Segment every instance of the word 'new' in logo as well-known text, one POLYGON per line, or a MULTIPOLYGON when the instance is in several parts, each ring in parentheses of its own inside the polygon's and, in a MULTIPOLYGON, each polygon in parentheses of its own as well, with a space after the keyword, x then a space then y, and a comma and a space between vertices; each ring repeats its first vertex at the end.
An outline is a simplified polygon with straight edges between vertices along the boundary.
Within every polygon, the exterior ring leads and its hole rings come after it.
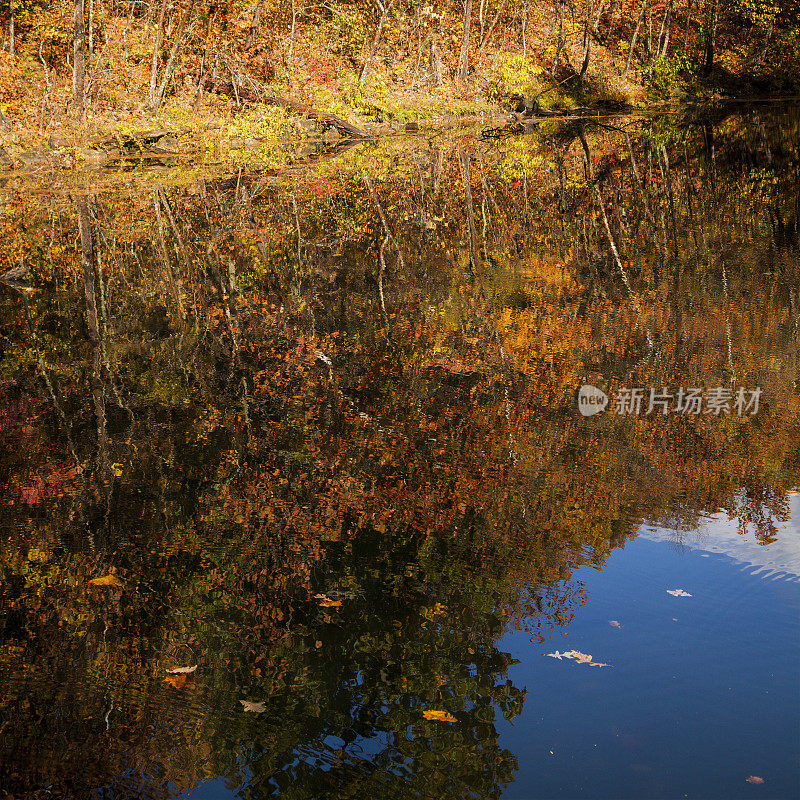
POLYGON ((608 396, 601 390, 589 384, 585 384, 579 389, 578 400, 578 405, 580 413, 586 417, 592 416, 605 410, 609 402, 608 396))

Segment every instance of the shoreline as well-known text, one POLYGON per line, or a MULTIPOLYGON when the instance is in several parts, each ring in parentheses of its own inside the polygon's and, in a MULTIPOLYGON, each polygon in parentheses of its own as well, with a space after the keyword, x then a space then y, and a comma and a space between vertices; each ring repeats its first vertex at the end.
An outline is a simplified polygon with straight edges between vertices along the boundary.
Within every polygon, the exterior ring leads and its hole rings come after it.
POLYGON ((139 120, 132 118, 100 133, 96 130, 91 134, 66 131, 45 136, 17 126, 16 122, 3 116, 2 122, 13 134, 14 143, 7 147, 0 146, 0 180, 51 172, 77 172, 104 169, 122 170, 140 163, 163 167, 241 165, 294 148, 294 157, 283 165, 289 167, 314 155, 335 155, 335 150, 397 137, 416 136, 435 136, 439 133, 480 126, 503 135, 522 135, 543 123, 639 116, 659 116, 684 112, 686 118, 696 120, 732 105, 794 104, 800 102, 800 95, 713 98, 695 101, 657 101, 616 110, 602 105, 575 107, 548 111, 528 116, 499 108, 456 114, 442 113, 423 120, 404 121, 398 118, 382 122, 359 122, 364 138, 342 136, 329 123, 306 119, 293 114, 286 117, 289 128, 276 124, 259 136, 236 135, 241 128, 247 128, 248 110, 227 122, 200 122, 194 125, 161 126, 149 129, 139 120))

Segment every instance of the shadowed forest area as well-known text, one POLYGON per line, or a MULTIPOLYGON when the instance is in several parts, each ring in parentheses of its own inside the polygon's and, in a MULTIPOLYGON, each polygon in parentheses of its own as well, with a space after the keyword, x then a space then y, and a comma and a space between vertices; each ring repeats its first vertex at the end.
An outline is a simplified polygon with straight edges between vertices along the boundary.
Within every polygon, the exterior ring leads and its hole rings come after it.
MULTIPOLYGON (((800 116, 792 107, 771 113, 752 109, 694 124, 657 117, 554 123, 519 137, 468 133, 391 139, 278 172, 230 166, 219 175, 138 168, 67 181, 3 187, 0 304, 0 676, 0 785, 13 797, 172 797, 217 776, 248 797, 497 797, 514 781, 518 757, 499 742, 495 723, 520 715, 528 692, 507 678, 513 657, 498 644, 504 630, 524 630, 535 645, 569 628, 587 596, 575 570, 602 565, 647 523, 686 530, 721 510, 765 546, 775 540, 800 473, 800 389, 798 385, 800 116), (759 414, 579 415, 575 392, 585 382, 612 392, 626 386, 761 386, 759 414), (448 712, 455 725, 422 714, 425 709, 448 712)), ((363 36, 374 27, 376 10, 360 6, 282 7, 259 2, 256 6, 97 5, 97 64, 113 25, 126 24, 131 38, 160 24, 173 48, 177 86, 199 56, 205 70, 252 69, 258 51, 269 71, 308 64, 313 42, 345 24, 328 56, 338 64, 349 41, 363 69, 363 36), (284 53, 291 9, 296 12, 292 53, 284 53), (254 41, 236 51, 221 31, 254 41)), ((673 15, 668 53, 696 41, 710 8, 715 10, 722 55, 733 5, 696 5, 687 28, 684 3, 643 3, 644 19, 673 15)), ((371 63, 383 65, 390 48, 407 41, 406 68, 419 57, 414 31, 424 12, 388 4, 371 63)), ((626 41, 635 7, 559 8, 578 27, 589 17, 609 42, 626 41)), ((532 5, 480 6, 491 46, 530 13, 531 36, 546 24, 532 5)), ((752 22, 752 46, 773 54, 786 30, 787 6, 752 22)), ((452 65, 456 46, 441 37, 442 61, 452 65)), ((457 25, 456 9, 448 7, 439 25, 457 25)), ((31 6, 29 37, 42 9, 31 6)), ((636 69, 648 61, 636 45, 636 69)))

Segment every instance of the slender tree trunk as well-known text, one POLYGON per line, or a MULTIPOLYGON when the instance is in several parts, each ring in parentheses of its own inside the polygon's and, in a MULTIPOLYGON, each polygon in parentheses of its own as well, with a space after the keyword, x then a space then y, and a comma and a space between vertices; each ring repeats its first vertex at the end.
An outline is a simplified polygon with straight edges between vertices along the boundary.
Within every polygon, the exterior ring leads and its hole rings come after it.
POLYGON ((464 7, 463 28, 462 43, 460 57, 459 82, 462 86, 466 85, 468 77, 469 61, 469 47, 470 25, 472 9, 472 0, 464 0, 464 7))
POLYGON ((671 24, 673 5, 673 0, 669 0, 666 11, 665 17, 662 23, 662 28, 659 37, 659 43, 660 47, 658 57, 662 59, 667 55, 670 36, 671 24), (663 42, 662 39, 662 33, 663 35, 663 42))
POLYGON ((648 2, 648 0, 642 0, 642 3, 639 16, 633 33, 631 39, 628 57, 621 76, 624 80, 626 77, 631 65, 634 52, 639 32, 648 2))
POLYGON ((431 38, 429 46, 429 56, 428 60, 429 76, 430 81, 437 87, 442 85, 442 81, 441 66, 435 38, 431 38))
POLYGON ((594 24, 592 28, 594 34, 597 35, 599 32, 599 24, 602 16, 605 9, 605 0, 600 0, 597 11, 594 24))
POLYGON ((460 150, 459 154, 461 167, 461 174, 465 195, 465 205, 468 230, 470 263, 474 268, 477 264, 477 238, 471 189, 471 181, 469 160, 469 156, 464 150, 460 150))
POLYGON ((84 0, 74 0, 73 63, 73 98, 75 105, 76 114, 82 123, 85 118, 85 87, 86 65, 86 33, 84 15, 84 0))
POLYGON ((770 39, 772 35, 774 26, 774 15, 770 20, 763 47, 762 51, 757 60, 757 63, 761 63, 766 56, 769 44, 770 39))
POLYGON ((522 28, 521 32, 523 53, 523 60, 526 59, 527 53, 527 17, 528 5, 526 1, 523 6, 522 15, 522 28))
POLYGON ((705 59, 702 72, 704 76, 709 76, 713 69, 715 56, 715 42, 719 8, 719 0, 711 0, 709 7, 705 55, 705 59))
POLYGON ((77 200, 78 223, 81 248, 87 323, 92 352, 92 370, 90 378, 97 432, 98 458, 98 467, 103 481, 107 480, 107 470, 108 462, 104 387, 102 380, 102 349, 94 280, 94 260, 89 203, 86 195, 80 195, 77 200))
POLYGON ((188 9, 183 12, 176 31, 174 40, 167 63, 164 70, 161 81, 156 92, 154 98, 151 102, 151 111, 155 111, 162 101, 173 67, 175 57, 180 46, 185 25, 190 13, 188 9))
POLYGON ((394 4, 394 0, 390 0, 389 5, 385 4, 380 0, 375 0, 378 4, 380 12, 379 20, 370 50, 366 58, 359 77, 359 81, 363 82, 367 73, 371 61, 376 55, 384 25, 389 12, 394 4))
POLYGON ((563 28, 564 20, 564 5, 562 0, 558 0, 558 22, 557 47, 553 60, 551 70, 551 75, 555 77, 559 61, 561 51, 564 44, 563 28))
POLYGON ((591 37, 589 33, 589 10, 587 7, 587 16, 584 29, 584 45, 585 49, 581 69, 579 75, 579 80, 583 81, 589 66, 591 55, 591 37))
POLYGON ((158 71, 162 41, 164 16, 166 12, 167 0, 162 0, 162 2, 156 27, 156 32, 152 56, 149 95, 149 104, 150 108, 154 107, 156 103, 156 98, 158 71))
POLYGON ((289 49, 287 59, 287 67, 291 66, 293 54, 294 43, 296 24, 296 5, 295 0, 291 0, 292 17, 292 21, 290 35, 289 49))
POLYGON ((11 56, 15 56, 15 4, 14 0, 9 0, 9 12, 10 16, 9 21, 9 52, 11 56))

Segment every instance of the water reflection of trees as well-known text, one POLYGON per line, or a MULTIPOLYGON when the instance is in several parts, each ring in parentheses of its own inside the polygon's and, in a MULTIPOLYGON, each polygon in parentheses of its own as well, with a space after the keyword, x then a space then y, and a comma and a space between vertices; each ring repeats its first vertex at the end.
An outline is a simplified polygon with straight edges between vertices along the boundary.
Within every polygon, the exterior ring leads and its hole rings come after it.
POLYGON ((507 625, 526 626, 535 639, 568 622, 584 600, 571 570, 588 562, 599 564, 643 522, 679 517, 686 524, 722 507, 769 542, 797 473, 797 309, 796 184, 797 145, 789 118, 768 123, 730 120, 715 130, 574 131, 494 145, 465 141, 424 151, 386 148, 370 159, 354 155, 292 178, 249 175, 140 192, 16 198, 9 208, 5 258, 30 264, 30 277, 3 293, 0 480, 6 534, 2 551, 3 782, 18 794, 51 784, 66 797, 112 784, 118 796, 173 794, 197 781, 223 774, 258 796, 497 796, 515 772, 514 757, 498 747, 492 720, 518 713, 525 693, 505 681, 509 658, 494 645, 507 625), (756 419, 578 417, 573 390, 585 380, 603 385, 762 385, 767 400, 756 419), (180 688, 163 683, 164 667, 191 662, 201 666, 180 688), (86 588, 87 579, 115 570, 123 589, 86 588), (423 720, 423 708, 445 709, 459 719, 454 725, 423 720), (264 701, 264 714, 242 713, 241 699, 264 701), (322 607, 316 594, 342 601, 341 607, 322 607))

